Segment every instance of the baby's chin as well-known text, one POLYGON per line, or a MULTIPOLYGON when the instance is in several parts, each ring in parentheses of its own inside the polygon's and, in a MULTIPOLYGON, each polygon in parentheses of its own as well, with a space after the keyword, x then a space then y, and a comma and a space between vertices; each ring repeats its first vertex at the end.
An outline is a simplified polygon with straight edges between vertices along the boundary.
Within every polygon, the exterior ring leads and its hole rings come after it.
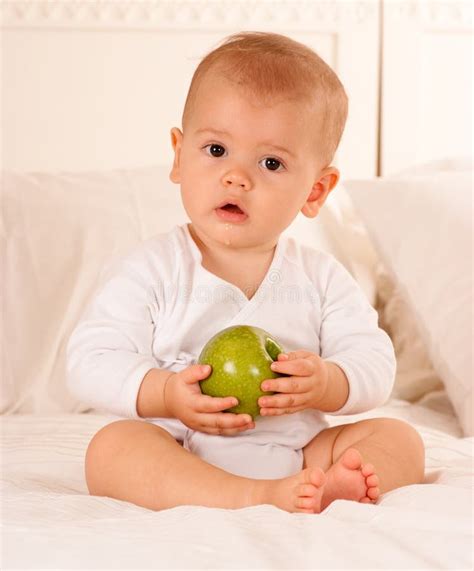
POLYGON ((221 244, 231 249, 236 249, 248 247, 250 246, 249 242, 248 229, 244 229, 234 224, 230 223, 224 223, 224 225, 219 228, 216 234, 221 244))

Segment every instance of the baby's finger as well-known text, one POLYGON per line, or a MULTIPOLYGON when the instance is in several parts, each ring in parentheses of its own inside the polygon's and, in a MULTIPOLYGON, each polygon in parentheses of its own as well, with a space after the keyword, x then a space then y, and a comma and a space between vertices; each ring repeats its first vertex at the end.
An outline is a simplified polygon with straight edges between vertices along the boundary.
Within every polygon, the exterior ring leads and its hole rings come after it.
POLYGON ((265 379, 260 386, 262 391, 267 392, 271 392, 291 394, 300 394, 309 392, 311 388, 312 384, 310 377, 287 376, 283 377, 279 377, 272 379, 265 379))
POLYGON ((291 360, 303 358, 307 358, 316 355, 315 353, 309 351, 303 350, 295 350, 297 351, 293 351, 286 353, 282 353, 278 355, 280 356, 281 354, 284 358, 288 358, 285 360, 291 360))
POLYGON ((196 400, 196 409, 198 412, 211 413, 220 412, 237 405, 239 401, 234 397, 214 397, 207 395, 201 395, 196 400))
POLYGON ((230 413, 217 414, 210 414, 200 415, 199 420, 206 429, 206 431, 215 434, 234 434, 236 433, 254 426, 252 419, 249 415, 238 415, 230 413))
POLYGON ((192 384, 204 379, 208 377, 211 371, 211 367, 208 365, 201 365, 197 364, 188 367, 180 372, 180 376, 186 384, 192 384))
POLYGON ((292 414, 305 410, 308 407, 299 407, 295 408, 263 408, 259 411, 261 416, 278 416, 292 414))
POLYGON ((274 372, 282 374, 304 376, 308 376, 313 374, 315 368, 314 364, 310 359, 306 358, 295 358, 282 361, 276 361, 271 364, 271 368, 274 372))
POLYGON ((258 405, 263 409, 275 408, 288 410, 297 408, 298 410, 308 404, 307 394, 286 394, 281 393, 268 396, 263 396, 258 399, 258 405))

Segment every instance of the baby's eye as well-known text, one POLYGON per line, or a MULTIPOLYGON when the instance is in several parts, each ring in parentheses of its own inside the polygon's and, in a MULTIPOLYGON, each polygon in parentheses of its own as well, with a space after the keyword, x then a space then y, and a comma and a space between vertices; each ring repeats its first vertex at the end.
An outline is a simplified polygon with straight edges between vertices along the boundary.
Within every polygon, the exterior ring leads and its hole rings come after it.
MULTIPOLYGON (((276 172, 280 170, 284 169, 284 167, 280 160, 273 157, 268 157, 263 159, 265 166, 269 171, 276 172), (282 169, 279 168, 282 167, 282 169)), ((216 158, 222 157, 225 152, 225 148, 219 144, 212 143, 203 147, 207 153, 216 158)))
POLYGON ((215 157, 220 157, 224 154, 225 150, 221 145, 217 144, 209 144, 204 147, 204 149, 209 149, 210 154, 215 157))
POLYGON ((266 168, 271 171, 276 172, 280 170, 282 170, 278 168, 281 167, 284 169, 283 164, 277 159, 272 157, 268 157, 264 159, 263 160, 266 168))

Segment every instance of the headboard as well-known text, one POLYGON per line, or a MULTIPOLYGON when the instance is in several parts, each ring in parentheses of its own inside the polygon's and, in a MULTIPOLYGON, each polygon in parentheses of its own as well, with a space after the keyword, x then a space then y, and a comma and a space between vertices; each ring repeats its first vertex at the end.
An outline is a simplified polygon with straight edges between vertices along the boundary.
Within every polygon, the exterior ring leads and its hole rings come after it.
POLYGON ((66 1, 7 1, 1 2, 3 58, 2 106, 3 112, 2 167, 14 170, 83 171, 171 163, 172 155, 169 132, 172 126, 181 127, 181 113, 192 74, 200 59, 226 36, 242 29, 281 32, 314 48, 337 71, 351 99, 347 127, 335 161, 345 177, 364 177, 393 172, 419 161, 468 154, 471 120, 465 115, 470 111, 469 50, 472 40, 471 2, 460 1, 444 2, 358 0, 282 0, 246 0, 66 1))

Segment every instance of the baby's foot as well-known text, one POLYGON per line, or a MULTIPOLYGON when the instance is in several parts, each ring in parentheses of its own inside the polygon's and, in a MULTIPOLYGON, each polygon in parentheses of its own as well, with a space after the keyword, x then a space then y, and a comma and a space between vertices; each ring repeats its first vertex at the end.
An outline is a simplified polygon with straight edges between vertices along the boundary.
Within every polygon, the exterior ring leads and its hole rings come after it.
POLYGON ((257 492, 259 496, 257 503, 274 505, 289 512, 312 513, 319 513, 321 510, 321 503, 326 477, 322 469, 316 467, 314 468, 307 468, 292 476, 280 479, 270 480, 262 480, 257 492))
POLYGON ((348 448, 326 473, 327 481, 321 503, 321 511, 325 509, 331 502, 337 499, 345 499, 358 501, 362 503, 368 503, 375 502, 378 498, 380 494, 379 486, 379 479, 375 472, 372 464, 362 464, 362 457, 359 451, 354 448, 348 448))

